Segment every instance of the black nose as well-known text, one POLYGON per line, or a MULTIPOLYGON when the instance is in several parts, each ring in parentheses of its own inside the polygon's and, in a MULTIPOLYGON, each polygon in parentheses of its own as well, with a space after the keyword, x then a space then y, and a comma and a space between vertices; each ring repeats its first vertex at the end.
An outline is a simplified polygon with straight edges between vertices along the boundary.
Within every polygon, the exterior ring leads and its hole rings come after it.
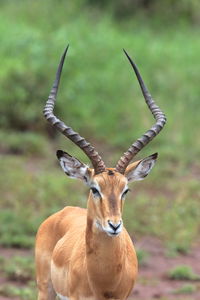
POLYGON ((115 231, 120 227, 122 221, 120 220, 119 224, 118 222, 117 224, 112 222, 113 221, 108 220, 108 223, 111 228, 115 231))

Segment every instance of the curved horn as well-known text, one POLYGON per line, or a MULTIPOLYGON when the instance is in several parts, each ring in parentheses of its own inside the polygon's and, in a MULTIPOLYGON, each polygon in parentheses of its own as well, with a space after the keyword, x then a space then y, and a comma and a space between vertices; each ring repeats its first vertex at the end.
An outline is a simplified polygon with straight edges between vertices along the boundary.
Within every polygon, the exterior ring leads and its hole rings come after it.
POLYGON ((138 152, 145 146, 161 131, 164 126, 166 122, 166 118, 164 114, 156 104, 152 98, 148 90, 145 85, 137 67, 124 49, 124 52, 128 59, 134 70, 140 85, 143 95, 148 106, 156 121, 156 123, 143 135, 133 143, 130 147, 119 160, 116 166, 116 170, 121 173, 124 174, 125 170, 129 163, 138 152))
POLYGON ((59 131, 67 137, 78 146, 81 148, 91 161, 95 171, 95 174, 98 174, 104 171, 105 171, 105 165, 100 156, 90 144, 89 142, 88 142, 70 127, 67 126, 54 115, 53 111, 56 99, 60 79, 65 57, 69 47, 69 45, 68 45, 63 54, 60 61, 53 86, 50 92, 50 94, 44 108, 43 112, 45 117, 49 123, 59 130, 59 131))

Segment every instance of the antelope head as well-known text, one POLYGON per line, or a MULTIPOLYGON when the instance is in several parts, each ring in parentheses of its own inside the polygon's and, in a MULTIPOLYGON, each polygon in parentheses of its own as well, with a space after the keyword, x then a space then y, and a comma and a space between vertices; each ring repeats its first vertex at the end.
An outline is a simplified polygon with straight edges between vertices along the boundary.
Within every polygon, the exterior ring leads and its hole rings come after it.
POLYGON ((149 174, 155 163, 157 158, 157 153, 156 153, 136 162, 130 163, 134 156, 158 134, 164 126, 166 122, 166 117, 160 109, 155 103, 145 85, 137 67, 124 49, 124 51, 137 77, 145 100, 156 121, 154 125, 132 144, 119 160, 114 168, 107 168, 102 159, 94 147, 70 127, 58 119, 53 112, 63 65, 68 48, 67 46, 59 64, 55 80, 48 99, 44 108, 44 116, 51 124, 83 150, 92 163, 93 169, 81 162, 76 158, 61 150, 57 150, 57 156, 66 175, 72 178, 79 178, 89 186, 90 192, 88 202, 88 211, 89 217, 92 221, 92 225, 93 231, 98 230, 105 232, 108 236, 116 236, 121 232, 123 227, 122 216, 123 203, 126 195, 129 190, 128 182, 142 180, 149 174))

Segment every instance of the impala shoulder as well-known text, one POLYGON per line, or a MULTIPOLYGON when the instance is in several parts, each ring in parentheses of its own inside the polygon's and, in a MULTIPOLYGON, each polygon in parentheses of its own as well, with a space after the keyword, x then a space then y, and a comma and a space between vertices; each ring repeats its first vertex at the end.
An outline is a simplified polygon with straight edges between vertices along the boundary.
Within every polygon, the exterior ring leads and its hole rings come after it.
POLYGON ((59 213, 64 216, 71 215, 69 214, 82 215, 86 215, 87 213, 87 209, 86 209, 79 207, 71 206, 67 206, 65 207, 61 210, 57 213, 59 213))

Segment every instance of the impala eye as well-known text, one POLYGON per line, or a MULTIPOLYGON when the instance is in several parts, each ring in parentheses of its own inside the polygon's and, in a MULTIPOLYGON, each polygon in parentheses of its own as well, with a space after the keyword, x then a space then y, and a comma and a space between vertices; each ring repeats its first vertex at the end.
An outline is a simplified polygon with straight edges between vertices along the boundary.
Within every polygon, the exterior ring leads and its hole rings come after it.
POLYGON ((99 192, 96 188, 92 187, 91 189, 94 196, 97 197, 101 197, 100 193, 99 192))
POLYGON ((128 189, 124 191, 122 195, 122 199, 125 197, 129 190, 130 191, 129 189, 128 189))

